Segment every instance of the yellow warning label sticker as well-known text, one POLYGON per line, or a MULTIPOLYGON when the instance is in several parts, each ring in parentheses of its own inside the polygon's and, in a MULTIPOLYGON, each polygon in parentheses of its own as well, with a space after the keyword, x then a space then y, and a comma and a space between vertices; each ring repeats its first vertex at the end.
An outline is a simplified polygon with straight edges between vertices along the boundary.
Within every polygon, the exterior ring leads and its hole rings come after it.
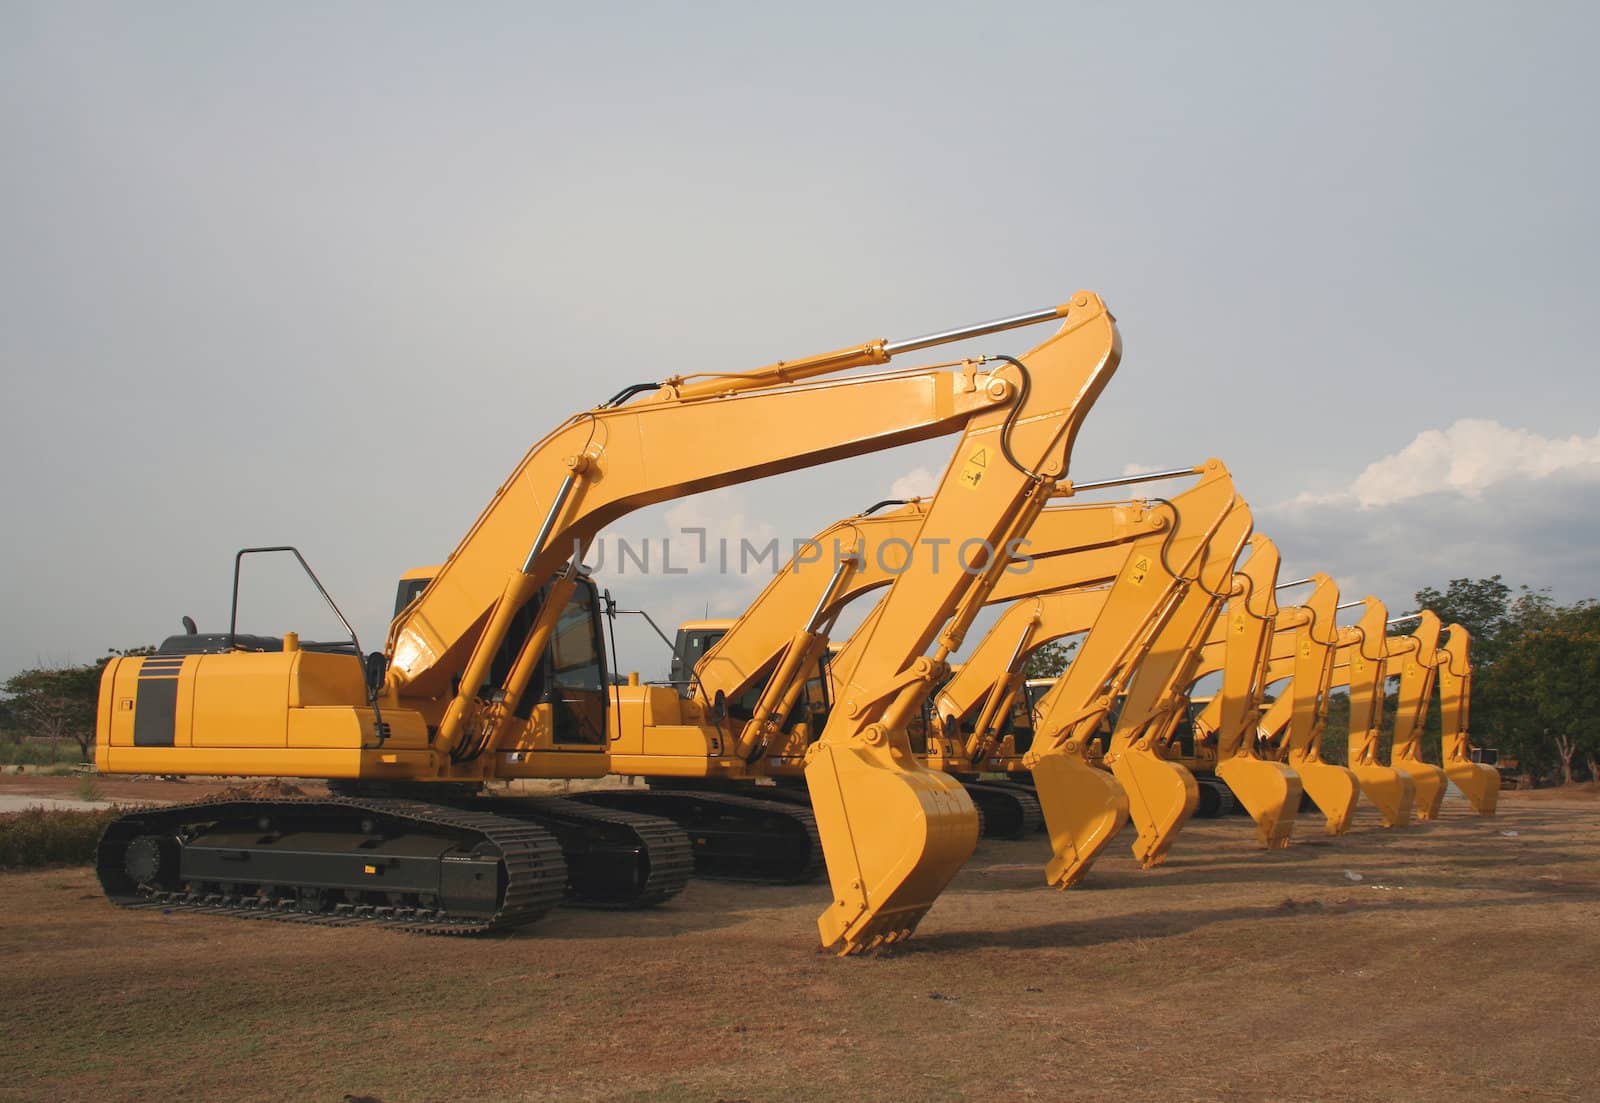
POLYGON ((1135 585, 1141 585, 1149 573, 1151 562, 1149 556, 1138 556, 1130 565, 1127 577, 1130 584, 1135 585))
POLYGON ((1244 614, 1235 614, 1232 620, 1231 624, 1233 632, 1237 634, 1244 634, 1246 628, 1244 614))
POLYGON ((963 465, 959 478, 961 484, 970 489, 976 489, 981 480, 988 463, 986 447, 980 447, 970 455, 963 465))

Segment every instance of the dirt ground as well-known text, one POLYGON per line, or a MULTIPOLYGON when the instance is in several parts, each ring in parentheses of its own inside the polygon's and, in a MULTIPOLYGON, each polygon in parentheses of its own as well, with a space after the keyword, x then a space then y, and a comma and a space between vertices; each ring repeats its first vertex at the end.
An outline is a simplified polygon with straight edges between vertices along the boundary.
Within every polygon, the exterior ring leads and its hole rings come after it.
POLYGON ((814 950, 826 885, 774 888, 695 882, 671 905, 643 914, 562 910, 511 937, 466 941, 112 908, 85 869, 0 876, 0 1099, 191 1100, 718 1100, 1436 1100, 1596 1098, 1600 981, 1600 800, 1503 793, 1501 816, 1481 821, 1451 800, 1438 824, 1388 833, 1364 810, 1349 835, 1329 840, 1307 812, 1288 851, 1258 852, 1247 820, 1193 821, 1163 868, 1140 872, 1120 841, 1081 889, 1062 894, 1040 886, 1044 841, 985 842, 909 943, 892 955, 843 960, 814 950))

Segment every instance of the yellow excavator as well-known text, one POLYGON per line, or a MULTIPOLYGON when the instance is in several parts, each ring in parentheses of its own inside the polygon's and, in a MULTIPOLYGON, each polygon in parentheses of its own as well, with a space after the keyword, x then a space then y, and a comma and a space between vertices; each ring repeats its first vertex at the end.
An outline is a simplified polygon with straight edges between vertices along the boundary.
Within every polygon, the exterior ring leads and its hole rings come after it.
POLYGON ((963 437, 919 530, 919 542, 979 543, 969 571, 934 571, 918 560, 894 580, 851 680, 807 756, 806 773, 834 897, 818 922, 823 944, 850 953, 907 937, 976 845, 978 815, 957 780, 916 763, 905 730, 1009 562, 1005 549, 1027 532, 1063 478, 1079 426, 1121 359, 1116 325, 1098 296, 1082 291, 1062 306, 900 342, 879 340, 746 373, 708 373, 637 385, 568 420, 530 450, 437 573, 393 620, 384 652, 364 657, 358 642, 312 646, 296 636, 191 635, 168 641, 154 656, 112 660, 101 683, 96 764, 104 771, 328 778, 338 795, 319 801, 225 801, 134 813, 113 821, 96 858, 104 890, 119 904, 201 908, 387 924, 455 934, 533 921, 564 895, 644 903, 674 889, 688 858, 678 829, 652 816, 629 834, 632 851, 588 861, 589 844, 621 821, 621 813, 479 798, 483 783, 498 779, 602 776, 610 772, 611 732, 656 725, 703 739, 700 715, 671 687, 611 684, 600 642, 600 600, 580 563, 600 529, 634 509, 701 491, 953 433, 963 437), (839 378, 843 370, 885 364, 895 355, 1055 319, 1059 331, 1023 357, 989 356, 948 365, 839 378), (655 832, 680 868, 656 883, 655 832))

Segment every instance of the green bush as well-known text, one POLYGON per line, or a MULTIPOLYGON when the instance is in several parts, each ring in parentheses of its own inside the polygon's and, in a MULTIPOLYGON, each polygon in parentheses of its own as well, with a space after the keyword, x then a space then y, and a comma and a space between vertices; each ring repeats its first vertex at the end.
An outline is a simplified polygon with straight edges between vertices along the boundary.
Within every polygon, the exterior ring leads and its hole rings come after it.
POLYGON ((98 841, 106 825, 121 813, 117 810, 74 811, 33 808, 19 813, 0 815, 0 870, 16 870, 63 864, 85 865, 92 863, 98 841))

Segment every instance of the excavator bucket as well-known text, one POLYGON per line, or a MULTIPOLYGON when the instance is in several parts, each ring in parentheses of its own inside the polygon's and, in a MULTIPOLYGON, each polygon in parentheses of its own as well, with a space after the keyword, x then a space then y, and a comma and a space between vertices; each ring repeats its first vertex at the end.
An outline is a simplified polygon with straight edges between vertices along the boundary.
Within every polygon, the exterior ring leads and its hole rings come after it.
POLYGON ((1301 762, 1294 767, 1301 779, 1303 788, 1326 818, 1326 834, 1339 835, 1347 829, 1357 803, 1360 791, 1356 775, 1345 767, 1319 762, 1301 762))
POLYGON ((1183 825, 1200 802, 1198 786, 1189 770, 1177 763, 1158 758, 1149 753, 1135 749, 1117 756, 1111 763, 1111 769, 1127 793, 1131 818, 1139 834, 1132 844, 1132 852, 1143 868, 1151 868, 1163 862, 1183 825))
POLYGON ((1076 756, 1051 754, 1040 757, 1031 770, 1053 852, 1046 869, 1046 882, 1064 890, 1078 883, 1098 855, 1122 829, 1129 820, 1129 798, 1119 781, 1111 774, 1091 766, 1076 756))
POLYGON ((1431 821, 1438 817, 1447 784, 1447 778, 1444 770, 1432 764, 1408 758, 1402 762, 1403 772, 1411 775, 1415 787, 1414 810, 1417 819, 1424 822, 1431 821))
POLYGON ((1499 772, 1493 767, 1473 762, 1452 762, 1443 769, 1448 779, 1465 794, 1475 814, 1490 817, 1496 813, 1500 783, 1499 772))
POLYGON ((823 946, 837 947, 841 955, 857 953, 909 937, 924 914, 977 847, 979 815, 960 782, 952 776, 920 767, 910 756, 887 746, 865 747, 818 742, 809 749, 805 773, 833 891, 833 904, 818 920, 823 946))
POLYGON ((1375 764, 1359 763, 1350 768, 1359 782, 1361 790, 1379 811, 1383 828, 1406 827, 1410 825, 1418 794, 1417 780, 1409 764, 1402 770, 1375 764))
POLYGON ((1294 771, 1281 763, 1237 755, 1218 763, 1214 771, 1226 784, 1256 823, 1258 843, 1266 849, 1286 848, 1289 844, 1295 818, 1300 806, 1303 790, 1301 779, 1294 771))

